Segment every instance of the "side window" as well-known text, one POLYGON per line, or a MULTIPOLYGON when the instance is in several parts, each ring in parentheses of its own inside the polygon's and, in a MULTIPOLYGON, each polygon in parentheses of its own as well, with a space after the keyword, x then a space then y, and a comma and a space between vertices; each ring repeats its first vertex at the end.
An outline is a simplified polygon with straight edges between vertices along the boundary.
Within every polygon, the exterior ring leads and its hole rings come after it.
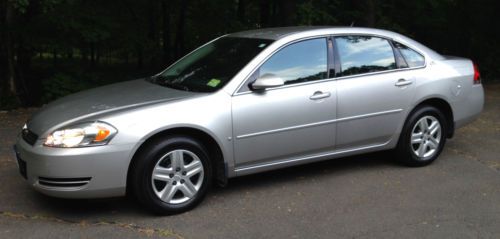
POLYGON ((316 80, 325 79, 327 75, 327 45, 326 38, 320 38, 318 39, 306 40, 289 45, 277 52, 262 65, 259 70, 259 75, 262 76, 266 74, 273 74, 282 78, 285 82, 285 84, 290 84, 316 80))
POLYGON ((375 72, 393 69, 396 69, 396 63, 392 47, 388 41, 382 38, 367 36, 343 36, 339 37, 335 37, 335 41, 339 54, 341 66, 340 76, 347 76, 371 72, 375 72))
POLYGON ((402 44, 397 42, 393 42, 394 46, 400 50, 402 56, 404 57, 408 67, 417 67, 424 66, 425 62, 425 58, 422 55, 408 47, 402 44))

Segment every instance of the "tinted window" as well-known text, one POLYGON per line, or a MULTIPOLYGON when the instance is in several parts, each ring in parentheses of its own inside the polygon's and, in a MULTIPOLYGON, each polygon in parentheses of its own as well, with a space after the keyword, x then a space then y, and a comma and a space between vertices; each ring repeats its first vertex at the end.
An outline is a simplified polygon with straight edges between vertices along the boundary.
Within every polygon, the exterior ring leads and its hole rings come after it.
POLYGON ((292 44, 280 50, 261 66, 259 74, 261 76, 267 74, 273 74, 282 78, 285 82, 285 84, 289 84, 322 79, 326 78, 327 66, 327 51, 326 38, 321 38, 319 39, 307 40, 292 44))
POLYGON ((404 58, 406 62, 409 67, 415 67, 424 66, 425 62, 425 60, 423 56, 417 52, 400 43, 394 42, 395 47, 398 48, 404 58))
POLYGON ((163 86, 187 91, 206 92, 212 92, 221 88, 228 82, 252 59, 272 42, 272 40, 248 38, 223 37, 198 49, 173 65, 159 75, 151 79, 152 82, 163 86))
POLYGON ((345 76, 371 72, 374 72, 388 70, 397 68, 392 47, 388 41, 382 38, 366 36, 345 36, 343 37, 336 37, 335 41, 339 54, 341 65, 341 70, 340 75, 345 76))

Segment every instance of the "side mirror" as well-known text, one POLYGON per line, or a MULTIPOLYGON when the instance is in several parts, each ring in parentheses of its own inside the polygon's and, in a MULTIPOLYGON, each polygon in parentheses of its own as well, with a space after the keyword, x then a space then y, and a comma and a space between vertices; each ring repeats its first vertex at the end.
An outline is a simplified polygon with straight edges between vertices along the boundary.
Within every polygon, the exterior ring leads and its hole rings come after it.
POLYGON ((268 88, 274 87, 283 86, 285 83, 283 79, 275 75, 271 74, 266 74, 260 77, 251 84, 251 88, 254 90, 262 90, 268 88))

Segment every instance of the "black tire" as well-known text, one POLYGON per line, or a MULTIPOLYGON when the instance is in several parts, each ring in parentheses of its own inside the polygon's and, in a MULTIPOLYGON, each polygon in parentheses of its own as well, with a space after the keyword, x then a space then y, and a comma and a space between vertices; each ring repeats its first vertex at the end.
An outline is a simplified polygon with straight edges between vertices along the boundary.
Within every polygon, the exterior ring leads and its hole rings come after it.
MULTIPOLYGON (((193 208, 201 202, 206 194, 211 185, 212 179, 212 172, 209 157, 206 148, 199 142, 191 138, 183 136, 173 136, 166 138, 158 138, 150 142, 138 152, 134 159, 135 160, 131 169, 131 177, 129 181, 132 191, 139 202, 156 214, 166 215, 182 213, 193 208), (175 150, 185 150, 190 152, 197 156, 203 165, 203 178, 201 186, 195 194, 185 202, 179 203, 168 203, 159 198, 155 191, 152 178, 153 170, 162 157, 175 150)), ((170 183, 174 185, 181 182, 171 182, 165 182, 166 186, 170 183)))
POLYGON ((447 126, 444 114, 438 109, 432 106, 425 105, 417 108, 411 112, 404 125, 395 151, 395 155, 398 161, 408 166, 415 167, 419 167, 428 165, 438 158, 445 144, 448 126, 447 126), (439 122, 441 129, 440 137, 439 143, 433 154, 425 157, 418 156, 414 151, 419 144, 411 144, 412 133, 415 128, 418 132, 420 127, 416 125, 420 120, 428 116, 433 117, 439 122))

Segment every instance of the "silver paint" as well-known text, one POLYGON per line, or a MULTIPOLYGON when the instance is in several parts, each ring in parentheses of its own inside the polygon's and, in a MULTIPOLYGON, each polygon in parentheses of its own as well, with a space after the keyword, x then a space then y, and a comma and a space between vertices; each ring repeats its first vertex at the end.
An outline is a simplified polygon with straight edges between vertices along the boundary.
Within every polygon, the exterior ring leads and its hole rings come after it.
POLYGON ((482 84, 474 85, 472 62, 468 59, 443 56, 420 44, 402 35, 384 30, 348 27, 289 27, 287 28, 265 29, 229 34, 230 36, 264 38, 276 40, 242 68, 231 81, 220 90, 213 93, 194 93, 166 88, 141 80, 120 83, 85 91, 60 99, 45 106, 28 121, 27 128, 40 136, 38 140, 32 147, 19 137, 16 145, 20 157, 27 162, 28 182, 36 189, 46 194, 59 197, 82 198, 107 197, 124 195, 130 162, 139 147, 150 137, 165 130, 179 128, 189 128, 201 131, 213 138, 220 148, 227 169, 226 176, 231 177, 356 154, 394 148, 397 144, 402 127, 411 110, 427 99, 442 99, 450 105, 456 129, 474 120, 482 110, 484 99, 482 84), (273 54, 286 45, 306 39, 336 35, 349 35, 353 34, 376 36, 394 40, 406 45, 422 54, 425 58, 426 66, 418 68, 401 69, 280 86, 254 92, 245 88, 251 74, 273 54), (112 124, 119 131, 108 145, 82 148, 50 148, 42 145, 45 139, 52 131, 72 124, 97 120, 112 124), (44 187, 38 183, 38 177, 63 178, 92 177, 87 185, 77 188, 44 187))

